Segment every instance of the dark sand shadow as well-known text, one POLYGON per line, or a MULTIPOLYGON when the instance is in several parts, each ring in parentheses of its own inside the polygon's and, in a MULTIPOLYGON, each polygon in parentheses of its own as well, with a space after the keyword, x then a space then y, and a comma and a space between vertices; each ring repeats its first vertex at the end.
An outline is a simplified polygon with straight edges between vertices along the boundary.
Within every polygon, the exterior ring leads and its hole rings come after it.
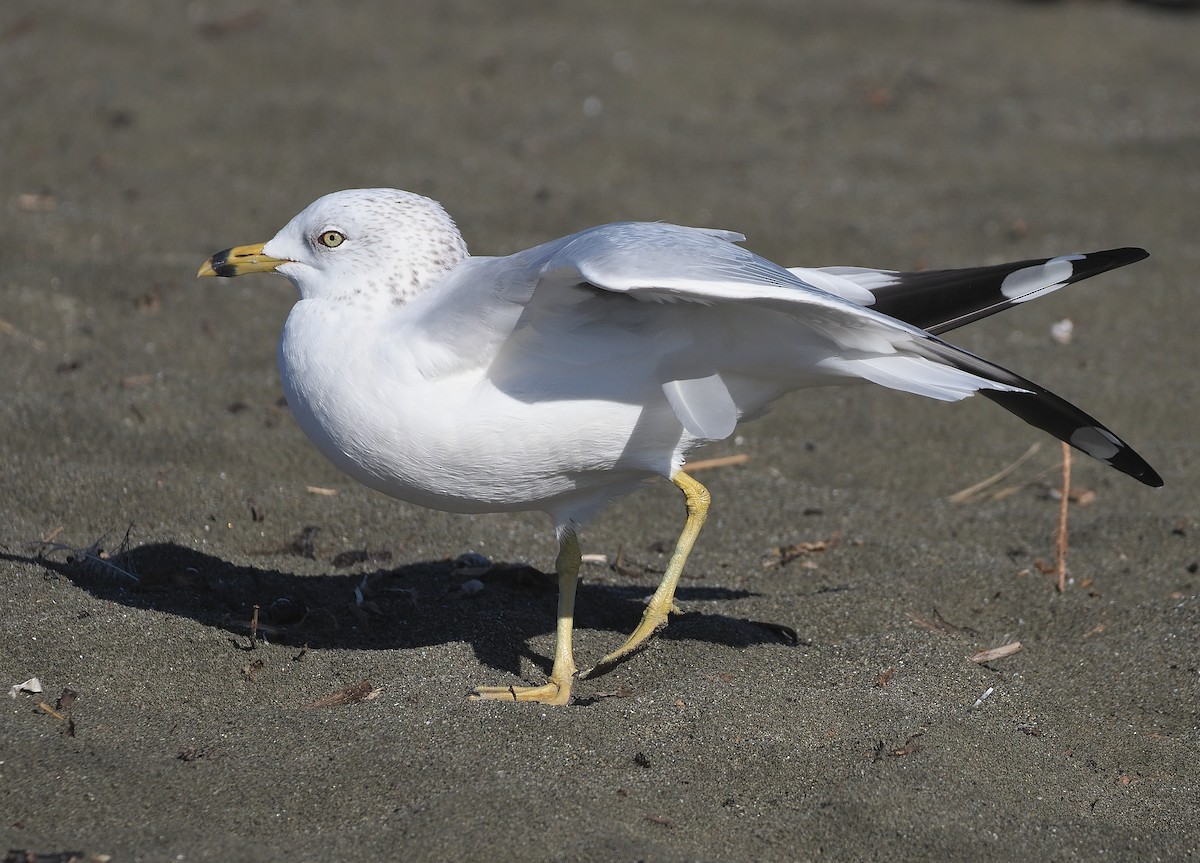
MULTIPOLYGON (((497 670, 518 674, 522 656, 549 671, 550 658, 528 648, 529 639, 554 631, 557 588, 556 577, 524 564, 493 563, 477 571, 466 571, 453 560, 416 562, 392 568, 310 575, 237 564, 173 543, 150 543, 98 557, 93 550, 26 556, 0 553, 0 559, 34 564, 61 575, 96 598, 188 618, 230 632, 230 639, 247 650, 254 611, 258 607, 257 635, 272 643, 317 649, 407 649, 457 642, 470 643, 480 663, 497 670), (484 588, 469 593, 462 585, 474 579, 484 588)), ((658 637, 674 640, 704 641, 735 647, 766 643, 796 644, 795 634, 788 627, 684 609, 658 637)), ((653 583, 618 586, 582 582, 578 588, 576 626, 626 634, 636 626, 653 583)), ((755 595, 750 591, 711 587, 680 587, 678 602, 730 601, 755 595)))

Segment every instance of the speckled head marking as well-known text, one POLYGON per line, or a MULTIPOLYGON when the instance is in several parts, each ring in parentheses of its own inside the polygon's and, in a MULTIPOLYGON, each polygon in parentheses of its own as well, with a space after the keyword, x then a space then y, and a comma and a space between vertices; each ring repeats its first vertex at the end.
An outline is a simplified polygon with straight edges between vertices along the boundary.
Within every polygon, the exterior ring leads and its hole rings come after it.
POLYGON ((294 283, 303 298, 321 297, 329 299, 403 303, 425 289, 468 256, 466 245, 453 220, 435 200, 396 189, 359 189, 336 192, 318 199, 289 222, 262 250, 266 255, 286 261, 275 269, 294 283))

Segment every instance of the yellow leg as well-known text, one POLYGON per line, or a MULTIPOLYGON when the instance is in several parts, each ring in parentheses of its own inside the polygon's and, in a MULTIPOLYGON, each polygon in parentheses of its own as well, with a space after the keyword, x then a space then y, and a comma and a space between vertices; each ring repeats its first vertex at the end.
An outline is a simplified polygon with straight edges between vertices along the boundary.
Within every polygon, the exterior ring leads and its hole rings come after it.
POLYGON ((576 534, 572 528, 564 527, 561 533, 556 565, 559 582, 556 647, 552 669, 547 683, 540 686, 492 686, 476 688, 471 695, 472 700, 528 701, 546 704, 563 705, 569 703, 572 685, 577 669, 573 658, 572 632, 575 597, 581 558, 580 548, 576 534))
POLYGON ((669 613, 674 610, 673 599, 684 566, 705 520, 711 499, 709 492, 704 486, 682 471, 678 471, 670 478, 684 492, 687 509, 687 519, 660 585, 649 602, 639 625, 621 647, 602 658, 597 664, 580 675, 583 679, 594 678, 603 675, 643 647, 653 634, 667 623, 669 613))

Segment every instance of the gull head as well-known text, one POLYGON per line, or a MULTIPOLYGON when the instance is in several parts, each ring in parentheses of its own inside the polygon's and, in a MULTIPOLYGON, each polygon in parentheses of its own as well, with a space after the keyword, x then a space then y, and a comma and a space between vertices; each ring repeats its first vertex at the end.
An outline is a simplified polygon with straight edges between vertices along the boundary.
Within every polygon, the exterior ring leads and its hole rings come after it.
POLYGON ((436 201, 408 192, 391 189, 355 189, 328 194, 309 205, 266 243, 234 247, 215 254, 202 265, 197 275, 229 277, 257 272, 278 272, 294 283, 302 298, 383 300, 402 303, 419 293, 468 256, 466 245, 452 219, 436 201))

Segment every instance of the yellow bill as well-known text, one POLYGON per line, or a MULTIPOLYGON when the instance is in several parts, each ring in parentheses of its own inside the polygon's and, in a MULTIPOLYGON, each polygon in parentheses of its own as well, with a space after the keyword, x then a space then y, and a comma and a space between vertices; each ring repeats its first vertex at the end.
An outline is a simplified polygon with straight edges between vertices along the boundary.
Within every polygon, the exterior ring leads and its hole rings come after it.
POLYGON ((257 244, 234 247, 215 254, 201 266, 197 274, 198 277, 232 277, 250 273, 271 272, 288 260, 271 257, 263 253, 264 242, 257 244))

